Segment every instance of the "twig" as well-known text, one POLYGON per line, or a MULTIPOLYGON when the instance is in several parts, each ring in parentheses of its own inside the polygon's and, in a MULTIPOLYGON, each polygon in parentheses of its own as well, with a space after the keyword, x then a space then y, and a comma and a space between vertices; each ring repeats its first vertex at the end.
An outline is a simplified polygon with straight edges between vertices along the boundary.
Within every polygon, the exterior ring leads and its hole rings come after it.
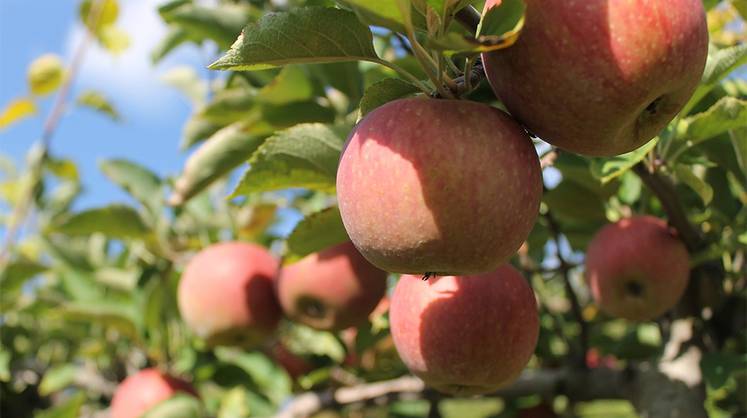
POLYGON ((456 20, 463 26, 474 34, 476 34, 477 29, 481 20, 481 15, 474 7, 470 5, 459 10, 456 15, 456 20))
POLYGON ((580 326, 580 333, 579 338, 580 348, 580 352, 576 360, 580 367, 586 367, 585 358, 586 353, 589 347, 589 334, 588 325, 584 319, 580 303, 571 283, 569 272, 573 267, 566 259, 562 253, 560 237, 561 233, 559 225, 549 210, 544 215, 556 246, 556 254, 560 264, 560 271, 563 277, 564 281, 565 290, 571 303, 572 314, 573 314, 580 326))
POLYGON ((559 153, 557 149, 552 149, 543 155, 540 160, 540 165, 543 170, 548 167, 554 166, 555 162, 559 156, 559 153))

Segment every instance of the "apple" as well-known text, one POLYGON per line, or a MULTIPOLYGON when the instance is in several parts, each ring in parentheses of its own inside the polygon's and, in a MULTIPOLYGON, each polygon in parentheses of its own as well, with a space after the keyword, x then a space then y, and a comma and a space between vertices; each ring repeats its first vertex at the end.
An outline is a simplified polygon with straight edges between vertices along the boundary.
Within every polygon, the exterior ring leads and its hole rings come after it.
POLYGON ((635 321, 653 320, 674 307, 685 291, 689 279, 690 261, 688 252, 685 246, 663 220, 650 216, 635 216, 605 226, 595 236, 589 244, 586 259, 586 279, 593 297, 600 309, 610 315, 635 321))
POLYGON ((283 367, 291 378, 295 379, 312 371, 315 367, 311 362, 301 356, 294 353, 288 349, 285 345, 280 342, 276 342, 271 348, 270 355, 279 365, 283 367))
POLYGON ((318 329, 335 331, 364 323, 385 294, 387 273, 371 265, 356 249, 350 241, 310 255, 295 263, 284 267, 277 282, 277 297, 285 313, 290 319, 318 329))
POLYGON ((205 340, 209 346, 222 345, 231 345, 251 348, 258 345, 275 331, 282 314, 274 293, 275 278, 278 273, 279 262, 264 248, 254 244, 235 242, 213 244, 200 252, 190 260, 183 273, 178 288, 178 305, 181 316, 194 333, 205 340))
POLYGON ((558 417, 550 403, 542 402, 532 407, 521 409, 516 415, 517 418, 554 418, 558 417))
POLYGON ((483 104, 468 101, 410 98, 392 101, 374 110, 359 122, 345 144, 337 174, 337 196, 344 226, 355 246, 374 265, 389 272, 433 275, 474 274, 492 271, 511 257, 527 237, 537 218, 542 189, 540 164, 533 143, 523 129, 502 111, 483 104))
POLYGON ((186 382, 168 375, 155 369, 144 369, 133 375, 126 378, 117 388, 111 402, 110 412, 111 418, 137 418, 158 404, 172 397, 179 391, 197 397, 197 393, 191 385, 186 382))
MULTIPOLYGON (((707 57, 708 37, 704 8, 701 0, 556 1, 526 0, 525 24, 517 42, 509 48, 484 54, 483 59, 486 74, 493 89, 509 111, 533 133, 552 144, 575 153, 597 156, 618 155, 638 148, 657 135, 687 103, 701 78, 707 57)), ((500 4, 500 0, 487 0, 485 11, 500 4)))
POLYGON ((419 276, 403 275, 398 283, 391 298, 390 319, 391 333, 397 350, 404 364, 428 385, 441 392, 461 396, 468 396, 488 393, 508 384, 518 377, 530 359, 536 347, 539 330, 539 320, 535 296, 527 282, 515 268, 507 264, 490 273, 472 276, 441 276, 423 282, 419 276))

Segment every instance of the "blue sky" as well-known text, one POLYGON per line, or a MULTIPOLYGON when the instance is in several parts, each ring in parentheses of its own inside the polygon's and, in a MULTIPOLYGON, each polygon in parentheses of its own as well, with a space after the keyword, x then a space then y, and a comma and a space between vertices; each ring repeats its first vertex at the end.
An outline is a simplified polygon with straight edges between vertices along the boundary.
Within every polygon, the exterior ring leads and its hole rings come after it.
MULTIPOLYGON (((146 166, 162 175, 178 173, 187 155, 179 150, 182 126, 192 112, 192 106, 186 98, 160 80, 161 75, 176 67, 189 65, 204 73, 204 68, 214 54, 192 47, 183 47, 154 68, 150 63, 149 54, 153 47, 163 36, 165 29, 156 13, 157 0, 125 0, 120 2, 120 25, 131 37, 132 45, 123 55, 114 57, 96 47, 90 49, 73 90, 73 98, 82 90, 95 89, 105 94, 124 118, 119 124, 91 110, 72 108, 64 117, 52 141, 52 151, 55 156, 69 158, 78 164, 85 190, 76 207, 81 208, 128 201, 127 195, 106 179, 97 168, 98 161, 113 157, 130 159, 146 166)), ((81 38, 82 30, 77 21, 78 0, 0 0, 0 107, 4 107, 12 99, 27 94, 26 70, 29 63, 44 53, 57 53, 69 62, 73 49, 81 38)), ((43 99, 41 112, 35 117, 27 119, 0 132, 0 153, 21 164, 27 150, 40 136, 43 120, 52 104, 53 96, 43 99)))

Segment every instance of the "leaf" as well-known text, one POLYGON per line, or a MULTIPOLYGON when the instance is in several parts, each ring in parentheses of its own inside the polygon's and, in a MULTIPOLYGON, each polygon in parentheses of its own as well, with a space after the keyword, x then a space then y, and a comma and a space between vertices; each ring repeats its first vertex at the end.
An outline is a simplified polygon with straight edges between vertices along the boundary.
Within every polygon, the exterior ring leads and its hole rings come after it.
POLYGON ((81 107, 85 107, 104 114, 115 121, 121 121, 122 119, 119 113, 104 95, 99 92, 91 90, 86 90, 80 94, 76 100, 76 104, 81 107))
POLYGON ((610 158, 592 158, 591 171, 594 177, 600 179, 603 183, 607 183, 620 176, 630 169, 636 164, 644 159, 650 150, 652 150, 657 144, 660 138, 656 137, 645 145, 638 149, 631 152, 610 158))
POLYGON ((293 258, 300 258, 312 253, 317 252, 332 246, 349 240, 348 236, 343 224, 338 207, 332 207, 312 214, 303 219, 293 230, 287 240, 288 249, 289 255, 293 258))
POLYGON ((231 348, 219 347, 215 349, 215 353, 218 359, 224 362, 238 366, 248 374, 264 395, 268 397, 274 404, 278 405, 288 397, 291 393, 291 382, 288 374, 273 361, 263 354, 258 352, 245 352, 231 348))
POLYGON ((341 343, 332 333, 324 331, 319 331, 304 325, 294 323, 288 329, 283 342, 292 353, 304 356, 311 355, 328 357, 338 364, 342 362, 347 352, 341 343))
POLYGON ((20 290, 26 281, 46 271, 47 267, 39 263, 23 259, 7 263, 4 269, 0 273, 0 285, 1 293, 7 293, 9 294, 20 290))
POLYGON ((417 87, 403 80, 395 78, 387 78, 373 84, 366 90, 360 103, 360 117, 363 117, 376 108, 391 101, 411 95, 419 91, 417 87))
POLYGON ((728 380, 735 372, 747 370, 747 355, 743 354, 737 354, 718 352, 704 354, 700 364, 701 369, 703 373, 703 377, 707 385, 712 389, 718 389, 724 386, 728 380))
POLYGON ((215 123, 224 125, 248 118, 255 106, 256 101, 254 92, 246 88, 241 87, 223 90, 217 93, 208 104, 200 113, 200 117, 215 123))
POLYGON ((269 138, 258 148, 249 161, 250 165, 232 196, 298 187, 324 191, 333 191, 335 187, 337 165, 344 141, 327 126, 320 124, 302 124, 280 132, 269 138))
POLYGON ((747 63, 747 44, 740 44, 732 47, 721 49, 717 49, 712 44, 709 52, 708 59, 700 85, 696 89, 691 98, 680 114, 687 115, 691 109, 703 99, 711 90, 717 86, 719 82, 725 78, 734 70, 747 63))
POLYGON ((99 167, 102 172, 113 182, 122 188, 146 207, 150 208, 155 211, 159 208, 162 198, 162 182, 157 175, 148 169, 140 165, 130 161, 122 159, 113 159, 100 162, 99 167))
POLYGON ((29 66, 27 73, 27 78, 29 89, 32 94, 41 96, 49 94, 57 90, 62 85, 65 75, 65 71, 63 63, 60 57, 54 54, 45 54, 34 60, 29 66))
MULTIPOLYGON (((407 33, 407 16, 404 17, 398 4, 400 0, 339 0, 338 2, 347 6, 353 9, 360 20, 369 25, 385 27, 400 33, 407 33)), ((425 11, 418 8, 413 4, 409 13, 414 27, 423 30, 426 28, 426 24, 425 11)), ((404 0, 405 3, 412 3, 410 0, 404 0)))
POLYGON ((81 416, 81 410, 86 400, 86 394, 83 392, 78 392, 63 403, 46 410, 40 411, 34 414, 34 418, 79 418, 81 416))
POLYGON ((286 66, 282 70, 273 80, 259 91, 256 97, 258 101, 269 104, 280 105, 295 102, 303 101, 312 99, 314 95, 313 88, 308 74, 300 66, 286 66))
POLYGON ((730 131, 730 137, 732 145, 734 148, 737 161, 746 179, 747 177, 747 128, 743 128, 730 131))
POLYGON ((247 125, 241 122, 237 122, 218 131, 188 158, 182 173, 175 183, 175 189, 169 199, 169 204, 177 206, 181 205, 215 181, 245 161, 260 145, 263 139, 249 132, 247 125))
POLYGON ((69 235, 89 235, 97 232, 113 238, 127 239, 132 238, 136 239, 140 238, 144 238, 149 231, 139 214, 135 210, 128 206, 115 204, 109 206, 81 211, 71 216, 55 226, 53 226, 51 231, 69 235))
POLYGON ((225 3, 210 7, 185 2, 180 4, 174 4, 170 7, 159 10, 165 22, 173 25, 177 25, 187 31, 191 39, 201 40, 208 39, 215 41, 219 46, 221 50, 228 48, 251 18, 252 8, 247 5, 225 3))
POLYGON ((171 69, 160 77, 161 81, 176 89, 187 97, 194 106, 200 106, 204 103, 208 93, 208 87, 207 82, 201 79, 193 67, 186 66, 180 66, 171 69))
POLYGON ((694 174, 689 166, 682 164, 677 164, 675 167, 675 173, 678 179, 696 192, 706 206, 712 201, 714 193, 713 188, 705 181, 694 174))
POLYGON ((602 222, 606 221, 606 212, 602 198, 588 189, 575 182, 569 181, 563 181, 556 188, 551 190, 544 195, 543 199, 553 212, 553 214, 562 220, 577 222, 583 221, 587 223, 602 222), (577 203, 581 201, 585 202, 582 206, 577 203))
POLYGON ((747 128, 747 101, 738 99, 731 97, 724 97, 717 102, 706 111, 689 117, 680 121, 677 127, 677 138, 686 140, 686 147, 691 147, 701 142, 717 136, 733 129, 747 128))
POLYGON ((74 182, 79 182, 79 173, 76 164, 71 160, 48 157, 44 162, 46 169, 53 175, 62 180, 66 180, 74 182))
POLYGON ((8 350, 6 350, 4 346, 0 346, 0 382, 9 382, 11 378, 10 368, 10 364, 12 355, 8 350))
POLYGON ((373 48, 373 37, 369 28, 359 22, 353 13, 333 8, 309 7, 294 9, 288 12, 270 13, 263 16, 257 23, 248 25, 226 54, 210 66, 211 69, 242 71, 258 70, 295 63, 319 63, 364 60, 376 61, 378 58, 373 48))
POLYGON ((46 396, 65 388, 72 384, 78 371, 78 367, 72 364, 62 364, 53 367, 46 371, 43 376, 39 386, 39 395, 46 396))
POLYGON ((138 339, 136 312, 133 307, 110 301, 101 300, 97 301, 89 301, 82 303, 65 303, 55 310, 66 319, 72 321, 87 323, 95 322, 103 326, 118 330, 121 333, 134 340, 138 339))
POLYGON ((116 55, 121 53, 128 49, 131 44, 130 35, 122 29, 113 25, 107 25, 100 29, 97 34, 97 39, 102 46, 111 53, 116 55))
POLYGON ((213 122, 204 118, 199 115, 193 115, 186 123, 183 129, 183 135, 180 147, 183 151, 211 136, 226 125, 213 122))
POLYGON ((201 403, 196 397, 182 393, 178 393, 170 398, 160 402, 146 411, 141 418, 204 418, 205 416, 201 403))
POLYGON ((153 64, 157 64, 178 47, 191 40, 188 30, 178 27, 172 27, 166 35, 154 48, 151 53, 151 60, 153 64))
POLYGON ((7 128, 10 125, 22 119, 33 115, 38 112, 37 107, 34 101, 28 98, 19 98, 11 101, 0 113, 0 130, 7 128))
POLYGON ((118 18, 119 14, 119 5, 117 0, 85 0, 80 3, 79 10, 79 15, 81 22, 93 32, 96 33, 103 27, 114 24, 118 18), (93 16, 92 11, 97 14, 93 16))

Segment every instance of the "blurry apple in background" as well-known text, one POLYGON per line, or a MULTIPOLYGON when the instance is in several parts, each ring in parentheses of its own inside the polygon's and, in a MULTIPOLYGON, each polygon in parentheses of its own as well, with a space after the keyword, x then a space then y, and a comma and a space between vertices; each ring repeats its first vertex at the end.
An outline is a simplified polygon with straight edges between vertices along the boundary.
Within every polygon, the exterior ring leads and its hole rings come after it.
POLYGON ((133 375, 126 378, 117 388, 111 402, 110 412, 111 418, 138 418, 154 406, 172 397, 178 392, 182 392, 197 397, 197 393, 191 385, 184 381, 170 376, 155 369, 144 369, 133 375))
POLYGON ((235 242, 227 242, 213 245, 204 249, 191 259, 185 269, 178 287, 178 306, 182 317, 192 331, 211 345, 230 345, 251 348, 257 346, 275 331, 282 314, 274 293, 274 279, 277 274, 279 263, 265 248, 254 244, 235 242))

